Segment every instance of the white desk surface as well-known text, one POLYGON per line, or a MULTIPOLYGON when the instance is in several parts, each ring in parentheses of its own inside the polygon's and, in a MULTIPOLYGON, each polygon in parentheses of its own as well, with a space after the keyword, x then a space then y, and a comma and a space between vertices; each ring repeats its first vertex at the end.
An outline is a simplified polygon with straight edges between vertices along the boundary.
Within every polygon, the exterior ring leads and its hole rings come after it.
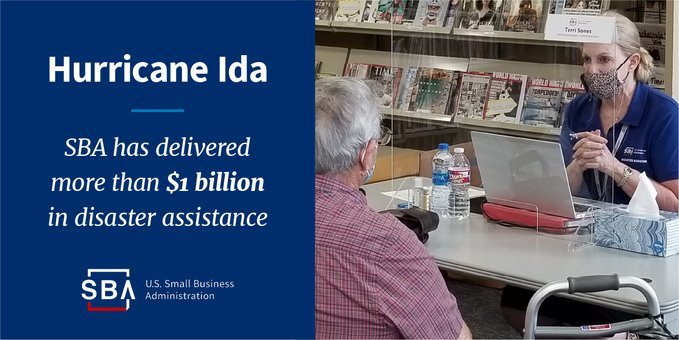
MULTIPOLYGON (((437 230, 431 233, 427 246, 440 268, 497 280, 526 288, 536 289, 551 281, 564 280, 570 276, 600 275, 617 273, 622 276, 635 276, 653 280, 650 284, 655 290, 660 302, 661 311, 666 314, 666 320, 676 327, 679 307, 679 255, 663 258, 589 245, 569 251, 569 236, 538 233, 531 229, 505 227, 487 222, 482 215, 472 214, 468 220, 442 219, 437 230)), ((618 291, 612 291, 582 294, 574 294, 573 299, 635 313, 644 313, 646 309, 645 298, 636 290, 625 288, 618 291)), ((380 193, 412 187, 412 177, 365 185, 369 206, 376 210, 392 209, 402 200, 392 199, 380 193)))

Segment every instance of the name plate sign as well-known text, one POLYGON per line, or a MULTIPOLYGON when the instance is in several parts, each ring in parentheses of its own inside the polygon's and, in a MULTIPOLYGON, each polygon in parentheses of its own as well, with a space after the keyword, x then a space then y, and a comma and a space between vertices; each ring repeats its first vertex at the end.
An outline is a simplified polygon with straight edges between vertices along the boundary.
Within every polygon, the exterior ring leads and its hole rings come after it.
POLYGON ((586 16, 578 15, 550 14, 547 18, 545 29, 545 40, 574 42, 587 43, 612 43, 615 30, 615 18, 604 16, 586 16))

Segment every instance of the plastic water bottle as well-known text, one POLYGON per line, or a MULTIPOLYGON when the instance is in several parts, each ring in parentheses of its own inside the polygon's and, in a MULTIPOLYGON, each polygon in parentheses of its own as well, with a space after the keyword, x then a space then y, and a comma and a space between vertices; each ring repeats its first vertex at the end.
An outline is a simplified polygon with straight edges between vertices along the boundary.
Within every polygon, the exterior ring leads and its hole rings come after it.
POLYGON ((449 213, 451 217, 459 219, 465 219, 469 217, 470 211, 470 203, 468 191, 471 174, 470 163, 464 154, 464 149, 459 147, 454 149, 454 153, 449 170, 449 185, 450 189, 449 204, 449 213))
POLYGON ((441 143, 438 147, 438 152, 434 155, 432 163, 432 189, 430 197, 430 210, 438 214, 440 218, 444 218, 449 217, 449 198, 450 194, 449 183, 449 169, 452 163, 452 155, 448 152, 448 143, 441 143))
POLYGON ((415 177, 414 180, 414 186, 409 192, 409 200, 412 204, 414 206, 425 209, 427 208, 423 206, 424 186, 422 177, 421 177, 415 177))

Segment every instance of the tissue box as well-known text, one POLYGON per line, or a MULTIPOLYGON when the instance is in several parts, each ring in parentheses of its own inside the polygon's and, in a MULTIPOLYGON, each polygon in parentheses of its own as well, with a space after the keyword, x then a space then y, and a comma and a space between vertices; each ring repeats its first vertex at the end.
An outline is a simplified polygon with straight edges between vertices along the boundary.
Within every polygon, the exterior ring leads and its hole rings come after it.
POLYGON ((671 212, 660 211, 661 218, 657 219, 640 215, 631 214, 620 208, 607 208, 594 211, 594 241, 596 245, 630 251, 645 254, 664 257, 675 255, 679 253, 679 214, 671 212))

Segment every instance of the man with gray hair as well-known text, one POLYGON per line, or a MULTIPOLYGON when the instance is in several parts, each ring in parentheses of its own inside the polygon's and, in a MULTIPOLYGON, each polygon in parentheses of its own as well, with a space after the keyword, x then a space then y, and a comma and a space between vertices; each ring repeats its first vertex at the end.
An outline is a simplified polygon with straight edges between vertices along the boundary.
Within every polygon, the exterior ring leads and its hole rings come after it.
POLYGON ((344 78, 327 78, 316 82, 315 104, 316 108, 316 148, 315 152, 316 182, 315 196, 316 232, 315 236, 316 290, 316 338, 471 338, 471 333, 462 319, 455 299, 449 292, 435 262, 413 232, 391 215, 378 213, 368 207, 366 198, 358 189, 373 173, 377 155, 381 116, 378 110, 377 99, 368 86, 360 80, 344 78))

